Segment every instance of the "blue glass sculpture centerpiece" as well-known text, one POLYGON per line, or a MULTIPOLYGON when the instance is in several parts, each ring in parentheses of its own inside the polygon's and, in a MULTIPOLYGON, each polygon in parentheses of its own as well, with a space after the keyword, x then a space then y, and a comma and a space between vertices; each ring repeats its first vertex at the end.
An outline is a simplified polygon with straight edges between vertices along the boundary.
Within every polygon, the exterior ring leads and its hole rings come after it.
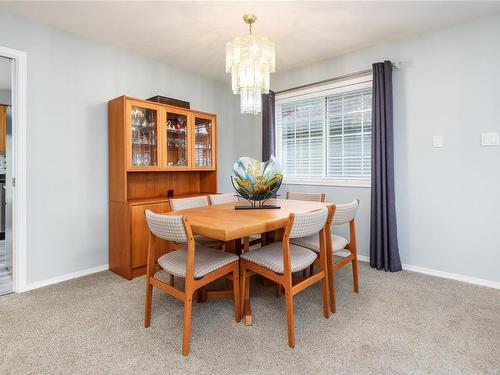
POLYGON ((275 197, 277 192, 281 185, 283 177, 280 164, 273 155, 268 161, 263 162, 247 157, 242 157, 235 162, 233 166, 233 170, 231 178, 233 186, 237 192, 238 196, 250 202, 250 205, 239 206, 235 206, 235 209, 259 209, 280 208, 279 206, 273 205, 266 205, 265 202, 269 199, 275 197))

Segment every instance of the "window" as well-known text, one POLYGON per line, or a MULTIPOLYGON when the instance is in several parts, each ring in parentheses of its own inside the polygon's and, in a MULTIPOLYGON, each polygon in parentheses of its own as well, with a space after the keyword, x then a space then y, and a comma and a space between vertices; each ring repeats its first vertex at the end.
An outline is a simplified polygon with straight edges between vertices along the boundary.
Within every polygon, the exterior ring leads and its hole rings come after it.
POLYGON ((309 183, 369 186, 371 167, 371 118, 372 90, 371 75, 363 77, 281 94, 276 96, 276 124, 277 156, 281 163, 284 173, 285 183, 309 183))

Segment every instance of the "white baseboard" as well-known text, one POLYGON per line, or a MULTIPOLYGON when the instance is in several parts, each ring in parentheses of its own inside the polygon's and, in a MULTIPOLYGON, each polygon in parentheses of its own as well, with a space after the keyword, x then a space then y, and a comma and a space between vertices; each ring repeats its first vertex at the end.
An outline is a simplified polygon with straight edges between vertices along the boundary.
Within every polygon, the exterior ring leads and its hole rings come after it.
MULTIPOLYGON (((344 257, 350 255, 350 252, 347 250, 339 250, 341 251, 337 251, 333 254, 336 256, 339 256, 344 257)), ((358 254, 358 260, 364 262, 368 262, 370 261, 369 257, 362 255, 358 254)))
POLYGON ((496 289, 500 289, 500 282, 493 281, 459 274, 442 271, 423 267, 406 264, 402 264, 402 268, 405 270, 429 275, 443 278, 455 280, 472 284, 488 287, 496 289))
MULTIPOLYGON (((403 269, 409 271, 425 274, 442 278, 450 279, 477 285, 496 289, 500 289, 500 282, 482 279, 464 275, 447 272, 423 267, 406 264, 402 264, 403 269)), ((24 291, 36 289, 61 282, 80 277, 94 273, 101 272, 109 269, 109 264, 100 266, 72 273, 45 280, 40 281, 28 284, 26 289, 24 291)), ((358 261, 369 262, 369 258, 370 257, 358 254, 358 261)), ((334 255, 345 256, 350 254, 348 251, 338 251, 334 255)))
MULTIPOLYGON (((404 270, 420 273, 437 277, 455 280, 468 283, 492 288, 496 289, 500 289, 500 282, 493 281, 459 274, 442 271, 408 264, 402 264, 403 271, 404 270)), ((360 255, 358 254, 358 261, 369 262, 369 256, 360 255)), ((340 251, 335 253, 335 255, 346 256, 350 254, 348 251, 340 251)))
POLYGON ((24 291, 22 292, 31 290, 36 289, 50 285, 55 284, 72 279, 99 272, 101 272, 109 269, 109 264, 103 265, 75 272, 55 277, 50 279, 29 283, 24 291))

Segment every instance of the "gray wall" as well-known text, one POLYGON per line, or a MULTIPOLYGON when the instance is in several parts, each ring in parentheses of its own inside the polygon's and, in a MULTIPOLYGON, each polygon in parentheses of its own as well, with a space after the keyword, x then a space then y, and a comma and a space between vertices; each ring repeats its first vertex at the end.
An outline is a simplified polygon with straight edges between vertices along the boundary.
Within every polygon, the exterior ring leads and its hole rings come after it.
MULTIPOLYGON (((403 62, 403 67, 394 73, 395 166, 399 243, 403 263, 500 282, 500 239, 498 233, 500 218, 500 147, 480 147, 480 132, 500 130, 500 120, 498 87, 500 87, 500 16, 496 15, 469 23, 427 33, 413 38, 400 40, 365 49, 330 60, 273 76, 271 81, 274 91, 371 68, 371 63, 386 59, 403 62), (435 133, 444 137, 444 148, 432 149, 432 137, 435 133)), ((358 196, 361 201, 358 230, 360 253, 368 256, 369 242, 370 189, 315 186, 288 186, 283 189, 325 191, 332 202, 347 202, 358 196)))
POLYGON ((0 90, 0 104, 11 104, 11 91, 9 90, 0 90))
POLYGON ((258 137, 254 132, 254 117, 244 117, 239 114, 238 98, 233 96, 229 86, 170 67, 162 63, 138 56, 43 25, 2 14, 0 18, 0 45, 25 51, 28 55, 27 201, 28 205, 27 220, 27 271, 29 283, 87 269, 108 263, 108 232, 107 101, 123 94, 144 98, 160 94, 190 101, 193 108, 218 114, 219 186, 222 191, 230 188, 229 176, 233 160, 242 152, 251 154, 258 137), (236 149, 232 140, 239 137, 247 140, 236 149))

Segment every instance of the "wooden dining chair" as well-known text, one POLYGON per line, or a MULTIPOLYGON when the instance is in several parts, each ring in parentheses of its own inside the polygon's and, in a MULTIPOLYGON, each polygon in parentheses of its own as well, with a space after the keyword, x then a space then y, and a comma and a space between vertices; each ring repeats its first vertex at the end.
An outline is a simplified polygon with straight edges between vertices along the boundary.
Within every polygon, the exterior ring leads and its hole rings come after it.
POLYGON ((216 280, 231 273, 233 282, 234 313, 236 322, 241 320, 239 293, 239 257, 233 254, 222 252, 195 243, 190 224, 184 216, 176 216, 158 215, 147 209, 145 213, 150 232, 147 265, 145 312, 144 325, 147 329, 150 325, 153 287, 157 287, 168 294, 184 302, 183 342, 182 347, 182 355, 187 356, 189 352, 192 306, 193 295, 195 291, 216 280), (157 264, 168 273, 185 279, 184 292, 156 278, 157 264), (157 238, 180 243, 186 243, 187 247, 170 252, 156 259, 156 244, 157 238))
MULTIPOLYGON (((173 211, 183 210, 192 208, 208 206, 210 203, 209 198, 206 194, 202 196, 197 196, 185 198, 170 198, 170 206, 173 211)), ((216 240, 203 236, 199 235, 195 235, 195 241, 200 244, 211 247, 215 248, 222 249, 223 243, 224 242, 216 240)))
MULTIPOLYGON (((334 273, 340 268, 350 263, 352 264, 353 282, 353 288, 355 293, 359 293, 358 269, 357 246, 356 241, 355 218, 356 213, 359 206, 359 199, 347 204, 340 204, 335 206, 334 211, 327 219, 327 226, 326 237, 328 250, 327 255, 328 278, 330 293, 330 306, 332 313, 336 313, 335 286, 335 282, 334 273), (340 225, 349 224, 349 240, 339 235, 332 234, 331 229, 332 224, 336 226, 340 225), (350 254, 335 262, 334 254, 340 250, 348 250, 350 254)), ((311 250, 317 253, 320 253, 320 238, 316 235, 305 237, 292 239, 291 242, 295 244, 311 250)))
POLYGON ((200 196, 196 196, 184 198, 170 198, 170 205, 172 210, 176 211, 188 209, 198 207, 208 206, 210 204, 209 199, 207 195, 200 196))
MULTIPOLYGON (((311 193, 291 192, 287 192, 286 197, 286 199, 307 201, 324 202, 325 200, 326 194, 324 193, 311 193)), ((277 292, 277 296, 281 298, 281 289, 282 288, 278 287, 277 292)), ((307 270, 303 270, 303 275, 305 278, 307 270)), ((312 270, 310 270, 311 275, 312 274, 312 270)), ((310 266, 313 267, 313 265, 310 266)))
MULTIPOLYGON (((194 208, 208 206, 210 203, 209 198, 206 194, 201 196, 196 196, 184 198, 170 198, 169 202, 171 210, 176 211, 194 208)), ((194 235, 195 242, 196 242, 202 245, 218 249, 223 249, 223 242, 216 240, 200 235, 194 235)), ((201 302, 204 300, 204 294, 205 290, 201 289, 198 296, 198 301, 201 302)), ((175 280, 174 275, 170 275, 170 283, 173 287, 175 280)))
POLYGON ((291 192, 287 192, 286 199, 295 200, 309 201, 324 202, 325 200, 325 193, 309 193, 291 192))
MULTIPOLYGON (((334 207, 325 207, 319 210, 307 213, 290 214, 285 229, 282 241, 272 243, 256 250, 244 253, 240 257, 240 277, 242 285, 242 291, 246 290, 248 281, 246 276, 247 270, 251 271, 282 285, 285 291, 287 321, 288 325, 288 344, 293 349, 295 341, 294 330, 293 296, 301 291, 317 282, 322 281, 323 309, 324 317, 329 318, 328 293, 328 283, 327 278, 325 225, 329 213, 334 207), (318 257, 317 253, 306 248, 290 243, 290 239, 318 234, 321 242, 319 255, 321 271, 293 285, 292 273, 302 271, 315 262, 318 257)), ((240 292, 243 310, 244 304, 243 293, 240 292)))
POLYGON ((239 201, 234 193, 223 193, 221 194, 213 194, 209 195, 210 201, 211 204, 214 205, 231 203, 235 203, 239 201))

